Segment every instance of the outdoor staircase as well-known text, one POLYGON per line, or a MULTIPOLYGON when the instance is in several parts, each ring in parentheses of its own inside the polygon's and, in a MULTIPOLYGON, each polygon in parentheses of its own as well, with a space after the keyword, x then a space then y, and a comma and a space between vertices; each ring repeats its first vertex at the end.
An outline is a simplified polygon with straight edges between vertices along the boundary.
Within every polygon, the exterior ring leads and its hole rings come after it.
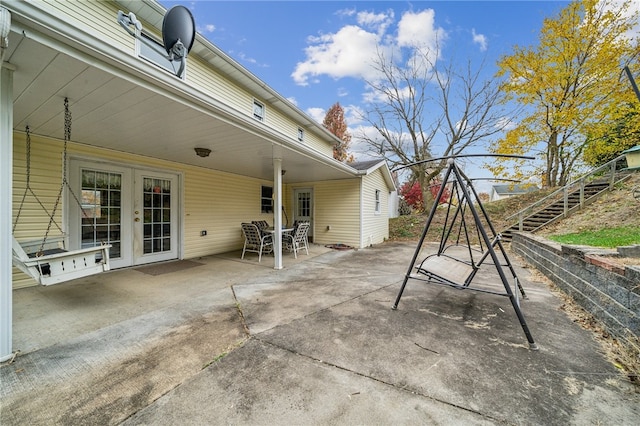
POLYGON ((623 155, 569 183, 535 203, 507 218, 507 220, 517 218, 517 222, 501 232, 502 240, 506 242, 511 242, 513 232, 517 231, 534 232, 565 217, 593 202, 604 193, 612 189, 615 184, 628 178, 631 174, 623 169, 626 164, 624 155, 623 155))

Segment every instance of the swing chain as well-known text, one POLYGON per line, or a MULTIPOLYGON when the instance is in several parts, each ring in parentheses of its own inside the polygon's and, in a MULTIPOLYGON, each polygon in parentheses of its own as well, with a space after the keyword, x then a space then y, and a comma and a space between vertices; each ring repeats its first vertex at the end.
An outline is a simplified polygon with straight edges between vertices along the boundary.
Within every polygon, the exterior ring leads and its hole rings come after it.
POLYGON ((30 187, 31 165, 31 143, 30 128, 27 124, 25 131, 26 129, 26 187, 30 187))
POLYGON ((64 104, 64 136, 63 159, 63 181, 54 206, 46 232, 39 251, 40 253, 44 253, 44 247, 53 222, 55 214, 57 211, 63 192, 65 183, 68 184, 66 176, 67 172, 67 147, 71 134, 71 113, 69 109, 69 105, 68 98, 65 97, 64 104))

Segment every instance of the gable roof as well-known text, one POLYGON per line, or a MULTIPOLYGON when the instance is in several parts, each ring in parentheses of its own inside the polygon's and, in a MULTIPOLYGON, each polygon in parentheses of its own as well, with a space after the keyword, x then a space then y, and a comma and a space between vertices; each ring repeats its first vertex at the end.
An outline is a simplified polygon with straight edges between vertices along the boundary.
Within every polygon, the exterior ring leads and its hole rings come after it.
POLYGON ((367 161, 360 161, 349 163, 348 165, 355 169, 359 171, 361 175, 368 175, 380 169, 390 191, 395 191, 396 189, 395 183, 390 171, 385 160, 369 160, 367 161))

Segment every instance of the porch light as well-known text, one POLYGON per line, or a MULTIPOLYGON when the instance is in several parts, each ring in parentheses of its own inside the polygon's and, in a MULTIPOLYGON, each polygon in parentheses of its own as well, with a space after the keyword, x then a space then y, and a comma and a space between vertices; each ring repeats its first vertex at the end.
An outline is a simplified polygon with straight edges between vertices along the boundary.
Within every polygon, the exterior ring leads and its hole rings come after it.
POLYGON ((210 155, 211 151, 211 149, 205 148, 200 148, 196 147, 194 149, 196 153, 199 157, 207 157, 210 155))

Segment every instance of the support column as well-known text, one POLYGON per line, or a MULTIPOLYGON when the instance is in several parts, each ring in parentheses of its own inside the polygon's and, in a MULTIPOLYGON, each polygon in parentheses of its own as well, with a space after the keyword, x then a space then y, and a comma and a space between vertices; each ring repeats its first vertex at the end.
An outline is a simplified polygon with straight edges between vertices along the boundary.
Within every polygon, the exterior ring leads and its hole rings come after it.
POLYGON ((273 160, 274 180, 274 230, 273 239, 274 261, 274 269, 283 269, 282 260, 282 180, 282 159, 274 156, 273 160))
POLYGON ((12 354, 12 197, 13 147, 13 70, 8 64, 0 64, 0 361, 5 361, 11 358, 12 354))

